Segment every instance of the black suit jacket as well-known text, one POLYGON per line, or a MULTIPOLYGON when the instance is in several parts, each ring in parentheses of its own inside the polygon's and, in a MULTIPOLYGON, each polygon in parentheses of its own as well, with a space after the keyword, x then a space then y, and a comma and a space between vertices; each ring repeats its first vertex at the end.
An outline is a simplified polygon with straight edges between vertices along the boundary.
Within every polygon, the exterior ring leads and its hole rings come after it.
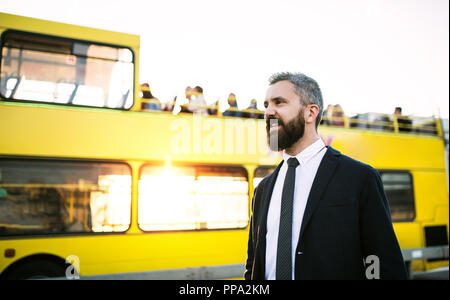
MULTIPOLYGON (((379 173, 373 168, 344 155, 329 146, 320 164, 309 195, 302 222, 295 260, 295 279, 366 279, 366 270, 371 274, 377 263, 374 259, 365 264, 365 259, 372 254, 379 258, 379 271, 380 279, 407 279, 406 270, 400 248, 393 229, 388 205, 379 173)), ((263 179, 254 192, 252 203, 252 214, 249 233, 248 254, 244 279, 265 279, 266 232, 268 208, 275 182, 282 162, 274 172, 263 179)))

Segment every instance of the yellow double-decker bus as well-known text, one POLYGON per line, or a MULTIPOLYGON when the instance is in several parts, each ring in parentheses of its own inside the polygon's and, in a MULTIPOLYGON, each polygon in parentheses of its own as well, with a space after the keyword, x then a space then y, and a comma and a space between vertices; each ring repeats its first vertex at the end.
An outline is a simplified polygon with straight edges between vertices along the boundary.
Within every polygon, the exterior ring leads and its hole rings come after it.
MULTIPOLYGON (((268 152, 264 120, 142 111, 139 90, 139 36, 101 30, 0 13, 0 279, 82 276, 152 271, 160 278, 187 270, 211 270, 227 277, 241 277, 246 256, 251 199, 254 188, 281 160, 279 153, 268 152), (231 267, 239 272, 219 273, 231 267)), ((420 120, 407 125, 408 131, 399 130, 397 119, 375 123, 366 115, 360 115, 357 120, 343 116, 335 125, 330 117, 318 130, 325 142, 344 153, 376 167, 380 172, 390 205, 395 230, 402 249, 423 249, 433 246, 448 245, 449 203, 442 132, 439 119, 420 120)), ((421 271, 447 265, 448 261, 419 260, 413 261, 412 270, 421 271)))

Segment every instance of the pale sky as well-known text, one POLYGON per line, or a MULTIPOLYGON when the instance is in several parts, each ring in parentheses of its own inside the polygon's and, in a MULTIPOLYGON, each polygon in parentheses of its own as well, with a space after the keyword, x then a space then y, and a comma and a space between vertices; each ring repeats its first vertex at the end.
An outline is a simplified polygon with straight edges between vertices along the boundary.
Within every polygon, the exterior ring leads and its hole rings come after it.
POLYGON ((74 0, 70 1, 52 0, 0 0, 0 12, 141 35, 140 82, 149 82, 154 95, 164 102, 182 94, 186 86, 202 85, 208 104, 220 99, 221 111, 227 107, 226 100, 230 91, 236 94, 240 108, 246 108, 252 98, 256 98, 261 109, 270 74, 283 71, 301 72, 317 80, 322 90, 325 105, 339 103, 347 114, 370 112, 392 113, 395 106, 401 106, 405 114, 424 116, 440 113, 442 117, 449 118, 449 0, 229 0, 225 1, 203 0, 160 0, 156 1, 122 0, 74 0))

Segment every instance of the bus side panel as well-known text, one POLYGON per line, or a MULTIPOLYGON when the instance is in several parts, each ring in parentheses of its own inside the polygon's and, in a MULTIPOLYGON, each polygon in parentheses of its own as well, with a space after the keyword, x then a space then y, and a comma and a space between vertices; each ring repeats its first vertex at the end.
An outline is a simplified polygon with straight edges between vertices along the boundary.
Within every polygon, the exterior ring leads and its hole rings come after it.
POLYGON ((416 212, 416 221, 421 222, 430 222, 435 223, 442 222, 448 226, 449 220, 448 219, 437 219, 437 207, 446 207, 448 212, 449 203, 448 201, 449 197, 447 189, 443 188, 446 184, 446 177, 445 170, 415 170, 412 172, 413 178, 416 212))
POLYGON ((0 273, 15 261, 30 255, 41 253, 55 255, 64 259, 71 255, 78 256, 80 268, 80 275, 92 275, 112 273, 133 272, 170 269, 243 263, 246 258, 246 246, 249 232, 245 229, 232 230, 176 232, 165 232, 141 234, 125 234, 97 235, 74 237, 65 237, 25 239, 20 239, 5 241, 0 241, 0 252, 4 253, 7 248, 16 250, 16 258, 2 259, 0 263, 0 273))
MULTIPOLYGON (((416 212, 416 224, 420 224, 421 231, 420 233, 422 242, 419 247, 426 247, 443 245, 448 244, 449 218, 449 198, 448 191, 445 187, 447 183, 447 179, 445 170, 416 170, 411 173, 413 174, 416 212), (445 240, 437 244, 427 244, 426 229, 428 227, 435 227, 444 226, 446 230, 446 237, 441 240, 445 240)), ((448 260, 444 261, 421 261, 424 265, 424 270, 429 270, 445 266, 448 266, 448 260)), ((413 238, 409 234, 404 237, 413 238)))

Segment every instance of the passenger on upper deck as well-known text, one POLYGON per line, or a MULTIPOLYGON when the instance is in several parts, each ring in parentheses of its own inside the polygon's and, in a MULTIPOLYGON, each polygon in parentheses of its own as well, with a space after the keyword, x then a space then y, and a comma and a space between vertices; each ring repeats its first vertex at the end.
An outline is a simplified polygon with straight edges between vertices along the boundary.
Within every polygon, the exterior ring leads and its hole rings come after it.
POLYGON ((246 118, 263 119, 264 119, 264 112, 257 109, 257 103, 256 99, 252 99, 249 106, 246 110, 246 111, 242 113, 242 117, 246 118))
POLYGON ((190 102, 187 108, 189 111, 195 114, 204 115, 208 115, 207 106, 203 93, 203 89, 199 86, 196 86, 196 87, 192 89, 192 97, 190 102))
POLYGON ((398 126, 398 128, 400 132, 410 132, 412 128, 412 121, 409 117, 405 116, 402 115, 402 108, 400 107, 396 107, 394 113, 395 117, 396 115, 398 126))
POLYGON ((152 94, 148 83, 141 84, 142 99, 145 99, 142 103, 141 108, 143 110, 156 111, 160 111, 161 109, 161 104, 159 100, 155 97, 152 94))
POLYGON ((330 116, 332 115, 333 105, 329 104, 325 110, 323 112, 322 118, 320 124, 323 125, 330 125, 330 116))
POLYGON ((336 126, 344 126, 344 112, 342 108, 339 104, 335 104, 332 109, 331 112, 327 112, 330 114, 330 119, 331 125, 336 126))
POLYGON ((192 88, 189 86, 187 86, 185 90, 185 95, 187 102, 186 104, 181 104, 181 113, 191 113, 193 112, 188 109, 189 102, 190 104, 192 97, 192 88))
POLYGON ((228 99, 229 109, 223 112, 223 116, 232 117, 242 117, 242 113, 238 110, 238 107, 236 97, 234 93, 230 93, 228 99))
POLYGON ((373 122, 369 127, 373 129, 379 129, 385 131, 393 131, 392 122, 389 115, 383 114, 377 114, 373 122))

